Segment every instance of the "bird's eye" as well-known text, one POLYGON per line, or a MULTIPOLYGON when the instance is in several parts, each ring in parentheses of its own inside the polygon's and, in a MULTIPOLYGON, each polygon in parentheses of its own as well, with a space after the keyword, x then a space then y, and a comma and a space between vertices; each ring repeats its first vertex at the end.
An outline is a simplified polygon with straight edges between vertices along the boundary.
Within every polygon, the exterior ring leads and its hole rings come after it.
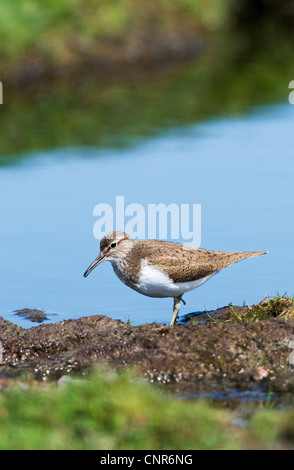
POLYGON ((118 243, 114 242, 113 243, 112 242, 110 246, 112 247, 110 248, 115 248, 117 244, 118 243))

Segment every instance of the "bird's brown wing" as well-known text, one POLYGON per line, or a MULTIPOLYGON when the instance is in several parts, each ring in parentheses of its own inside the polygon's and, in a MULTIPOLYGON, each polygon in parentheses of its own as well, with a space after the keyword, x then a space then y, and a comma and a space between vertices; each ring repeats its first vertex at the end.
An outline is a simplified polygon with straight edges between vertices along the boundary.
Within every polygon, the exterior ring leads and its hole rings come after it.
POLYGON ((144 240, 144 250, 146 254, 146 258, 149 263, 165 272, 175 282, 186 282, 200 279, 217 272, 233 264, 246 258, 262 255, 267 252, 226 252, 201 249, 197 249, 189 246, 176 243, 166 242, 157 242, 154 240, 144 240))

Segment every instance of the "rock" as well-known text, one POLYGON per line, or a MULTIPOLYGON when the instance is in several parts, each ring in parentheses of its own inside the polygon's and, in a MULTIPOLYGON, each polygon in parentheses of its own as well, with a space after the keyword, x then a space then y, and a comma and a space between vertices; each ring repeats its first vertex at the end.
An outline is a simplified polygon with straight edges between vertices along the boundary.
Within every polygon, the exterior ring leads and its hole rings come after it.
MULTIPOLYGON (((294 334, 294 319, 270 318, 258 322, 247 322, 228 320, 222 314, 228 315, 228 309, 202 314, 200 321, 172 327, 153 323, 139 326, 134 326, 103 316, 94 316, 42 325, 29 329, 24 329, 4 320, 0 316, 0 338, 3 348, 3 364, 0 368, 0 377, 14 377, 25 376, 30 379, 45 380, 57 380, 69 372, 86 372, 93 364, 102 363, 119 369, 126 366, 135 367, 138 374, 153 382, 172 386, 177 393, 199 393, 204 390, 213 390, 217 387, 223 391, 233 388, 240 390, 258 385, 271 390, 280 395, 294 391, 294 375, 289 359, 290 350, 288 345, 294 334)), ((248 312, 248 307, 238 307, 238 317, 248 312)))

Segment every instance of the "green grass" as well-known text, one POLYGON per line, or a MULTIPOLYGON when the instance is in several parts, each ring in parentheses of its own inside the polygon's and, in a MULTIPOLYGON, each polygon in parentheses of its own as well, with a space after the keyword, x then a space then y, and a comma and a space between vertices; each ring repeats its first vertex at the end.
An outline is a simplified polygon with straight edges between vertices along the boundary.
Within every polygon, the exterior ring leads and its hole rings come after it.
POLYGON ((6 388, 0 395, 0 450, 41 450, 45 449, 100 450, 137 450, 252 449, 292 448, 294 438, 294 407, 282 411, 271 408, 270 395, 262 410, 250 411, 246 418, 247 424, 245 428, 234 424, 237 414, 233 411, 211 405, 204 401, 183 400, 168 398, 155 387, 136 378, 128 373, 117 373, 100 369, 94 371, 86 377, 62 380, 57 384, 24 383, 20 382, 6 388))
POLYGON ((286 448, 293 449, 294 441, 294 409, 292 408, 282 411, 266 409, 257 413, 252 417, 249 428, 252 438, 259 442, 261 446, 269 449, 273 447, 280 448, 286 448))
POLYGON ((166 398, 148 384, 134 379, 127 374, 117 375, 113 373, 95 371, 91 376, 74 380, 62 385, 37 385, 28 390, 16 389, 8 389, 0 395, 0 449, 139 449, 143 450, 194 449, 238 449, 233 433, 228 414, 223 411, 212 408, 208 404, 200 402, 194 403, 166 398))
POLYGON ((287 320, 294 317, 294 298, 284 295, 277 294, 276 296, 271 298, 267 297, 260 302, 260 303, 249 308, 248 312, 244 314, 238 314, 232 306, 231 309, 231 314, 229 320, 236 320, 242 322, 252 322, 265 320, 269 318, 283 318, 287 320))
POLYGON ((109 44, 114 51, 119 44, 136 48, 146 45, 146 37, 152 41, 152 31, 157 34, 166 35, 171 34, 175 31, 189 29, 190 31, 208 29, 214 29, 223 23, 226 15, 227 8, 222 5, 222 0, 214 0, 207 6, 205 2, 185 0, 178 1, 152 0, 46 0, 40 2, 35 0, 2 0, 0 6, 0 60, 2 75, 13 73, 14 69, 25 61, 33 64, 37 62, 54 65, 71 64, 77 60, 83 60, 88 57, 99 57, 102 50, 109 51, 109 44))
MULTIPOLYGON (((138 57, 149 58, 169 43, 171 51, 183 46, 181 54, 188 51, 203 43, 211 44, 211 38, 218 34, 216 49, 224 36, 231 30, 241 32, 241 43, 243 48, 250 47, 250 41, 254 42, 253 53, 263 35, 265 41, 275 43, 272 37, 273 26, 275 27, 274 36, 279 41, 280 30, 276 30, 276 21, 280 25, 282 31, 286 31, 285 24, 279 19, 284 11, 277 0, 263 0, 264 15, 257 16, 256 26, 250 19, 242 22, 242 12, 254 7, 253 1, 248 8, 248 2, 231 0, 80 0, 13 0, 2 0, 0 4, 0 60, 1 80, 21 80, 31 74, 31 80, 51 72, 55 74, 77 65, 96 64, 100 61, 109 63, 121 60, 126 64, 132 65, 138 57), (269 19, 264 25, 264 18, 269 19)), ((268 75, 268 87, 272 82, 271 76, 268 75)), ((158 61, 165 60, 160 52, 158 61)), ((234 39, 229 41, 229 47, 235 43, 234 39)), ((238 57, 242 57, 242 51, 238 51, 238 57)), ((264 79, 263 69, 261 65, 261 74, 264 79)), ((216 86, 215 75, 213 79, 216 86)))

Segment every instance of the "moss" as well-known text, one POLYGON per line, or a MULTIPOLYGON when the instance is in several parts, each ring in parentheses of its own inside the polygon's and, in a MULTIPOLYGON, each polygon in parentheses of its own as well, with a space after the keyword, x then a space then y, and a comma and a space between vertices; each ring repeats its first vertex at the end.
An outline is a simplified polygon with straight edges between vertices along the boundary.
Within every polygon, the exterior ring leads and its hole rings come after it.
POLYGON ((276 295, 278 296, 271 298, 265 297, 259 304, 248 307, 244 307, 237 312, 234 306, 230 306, 230 313, 225 321, 229 321, 252 322, 262 321, 271 318, 282 318, 288 321, 290 318, 294 318, 294 297, 276 295))

